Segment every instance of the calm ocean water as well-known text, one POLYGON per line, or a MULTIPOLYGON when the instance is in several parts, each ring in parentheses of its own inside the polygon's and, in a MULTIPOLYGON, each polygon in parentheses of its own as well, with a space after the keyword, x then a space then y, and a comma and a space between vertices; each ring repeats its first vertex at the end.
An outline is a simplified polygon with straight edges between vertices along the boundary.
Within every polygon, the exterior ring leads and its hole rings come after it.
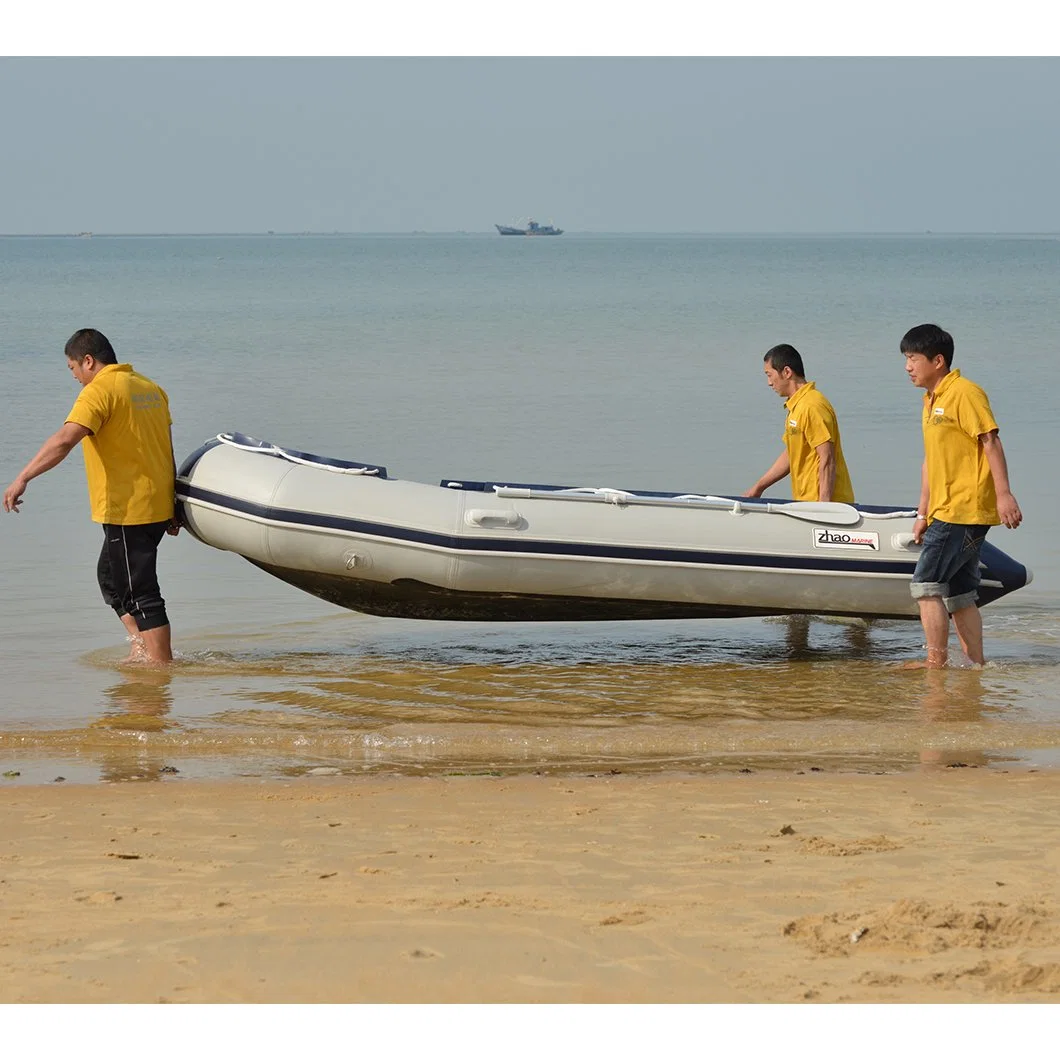
POLYGON ((432 772, 697 769, 906 769, 925 763, 1047 768, 1060 763, 1058 491, 1037 472, 1051 465, 1058 427, 1052 379, 1060 343, 1060 240, 1056 237, 835 237, 567 236, 557 239, 448 236, 0 238, 0 373, 4 380, 0 476, 5 486, 65 416, 77 392, 61 353, 66 337, 81 325, 103 329, 120 355, 169 391, 178 461, 219 430, 238 430, 303 450, 385 464, 392 476, 431 482, 457 477, 722 493, 742 493, 780 452, 781 404, 762 379, 761 354, 776 342, 791 341, 839 412, 845 450, 859 501, 909 506, 918 496, 920 393, 907 382, 897 342, 910 325, 936 320, 956 336, 956 366, 989 391, 1026 521, 1020 531, 992 530, 991 541, 1034 569, 1035 584, 984 611, 989 667, 926 675, 897 668, 922 652, 919 625, 762 620, 538 625, 436 624, 360 616, 318 601, 184 535, 163 542, 159 569, 180 659, 170 675, 119 667, 123 629, 101 602, 93 574, 102 534, 90 521, 80 453, 30 485, 21 515, 0 515, 0 772, 18 772, 0 783, 238 774, 273 776, 310 770, 432 772))

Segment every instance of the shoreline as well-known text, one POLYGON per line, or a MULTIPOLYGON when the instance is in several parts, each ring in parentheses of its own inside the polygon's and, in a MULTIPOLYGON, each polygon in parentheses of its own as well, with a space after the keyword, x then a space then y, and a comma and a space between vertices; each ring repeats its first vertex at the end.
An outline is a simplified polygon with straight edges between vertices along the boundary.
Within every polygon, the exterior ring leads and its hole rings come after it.
POLYGON ((478 754, 475 760, 447 762, 441 758, 397 756, 391 761, 370 761, 368 754, 342 755, 327 746, 297 755, 286 748, 224 749, 119 739, 78 749, 34 739, 14 744, 0 731, 0 793, 60 786, 98 788, 119 785, 150 786, 290 783, 325 778, 349 783, 474 778, 549 780, 590 780, 612 778, 635 780, 709 781, 744 776, 773 781, 811 776, 839 779, 857 777, 913 778, 962 771, 997 775, 1060 774, 1060 751, 1051 730, 1047 739, 982 750, 977 741, 940 739, 912 749, 821 747, 813 754, 804 747, 742 748, 700 756, 665 756, 629 761, 605 755, 553 761, 497 761, 478 754))
POLYGON ((44 785, 1 787, 0 887, 7 928, 0 952, 0 1002, 553 1002, 1050 1002, 1060 996, 1060 862, 1052 823, 1060 812, 1060 772, 941 768, 914 773, 689 774, 395 777, 355 776, 44 785))
POLYGON ((274 755, 249 756, 220 753, 212 757, 157 753, 133 755, 120 750, 112 755, 74 756, 46 752, 0 760, 0 793, 64 787, 96 789, 118 786, 155 787, 293 783, 327 779, 351 784, 486 778, 498 780, 567 781, 618 779, 629 781, 711 781, 745 777, 766 781, 793 781, 806 776, 840 780, 859 777, 906 779, 937 776, 957 770, 1003 776, 1060 774, 1060 754, 1052 746, 985 753, 972 748, 925 747, 916 757, 852 751, 823 753, 809 760, 800 755, 732 753, 727 761, 719 757, 700 763, 555 762, 539 766, 505 763, 467 763, 448 766, 393 763, 369 767, 314 757, 284 761, 274 755))

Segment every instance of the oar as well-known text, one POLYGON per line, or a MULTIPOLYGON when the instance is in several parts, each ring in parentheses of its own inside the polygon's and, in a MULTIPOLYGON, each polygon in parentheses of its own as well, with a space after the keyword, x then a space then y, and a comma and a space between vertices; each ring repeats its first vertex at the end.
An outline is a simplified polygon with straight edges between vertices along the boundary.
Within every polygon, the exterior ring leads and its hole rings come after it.
POLYGON ((513 487, 494 484, 492 488, 498 496, 573 501, 602 501, 622 505, 647 505, 661 507, 701 507, 731 511, 735 514, 742 512, 763 511, 773 514, 780 514, 805 521, 825 523, 831 525, 854 525, 861 520, 862 514, 850 504, 838 502, 798 502, 778 503, 703 495, 687 494, 666 498, 642 496, 624 491, 605 488, 581 487, 560 490, 529 487, 513 487))
POLYGON ((765 511, 772 514, 780 514, 805 521, 827 523, 831 525, 854 525, 862 519, 862 513, 849 504, 840 502, 799 502, 775 503, 764 501, 723 498, 713 496, 685 495, 677 500, 690 501, 700 500, 726 506, 735 512, 744 511, 765 511))
POLYGON ((853 525, 861 521, 862 515, 853 505, 837 502, 791 502, 782 504, 766 503, 767 512, 784 515, 805 521, 827 523, 833 525, 853 525))

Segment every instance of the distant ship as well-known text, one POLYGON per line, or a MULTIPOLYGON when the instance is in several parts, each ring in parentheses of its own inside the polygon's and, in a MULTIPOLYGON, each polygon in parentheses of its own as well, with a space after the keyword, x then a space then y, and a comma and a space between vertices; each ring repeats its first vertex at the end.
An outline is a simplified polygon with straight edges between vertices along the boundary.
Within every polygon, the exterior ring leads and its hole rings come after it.
POLYGON ((522 228, 513 226, 495 225, 500 235, 536 236, 553 235, 557 236, 563 234, 563 230, 551 224, 541 225, 533 220, 528 220, 526 228, 522 228))

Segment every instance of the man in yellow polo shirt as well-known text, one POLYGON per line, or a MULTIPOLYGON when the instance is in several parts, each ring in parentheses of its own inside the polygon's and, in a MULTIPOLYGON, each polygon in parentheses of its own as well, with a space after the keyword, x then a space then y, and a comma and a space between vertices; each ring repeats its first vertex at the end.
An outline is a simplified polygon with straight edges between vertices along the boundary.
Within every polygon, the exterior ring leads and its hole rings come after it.
POLYGON ((981 616, 977 607, 980 551, 989 527, 1001 523, 1014 530, 1021 524, 1022 514, 1009 486, 1007 462, 986 392, 951 367, 954 349, 953 338, 936 324, 924 324, 907 331, 900 344, 910 382, 926 391, 923 403, 922 422, 925 455, 914 538, 922 547, 911 584, 911 593, 918 603, 927 645, 926 667, 939 669, 947 665, 950 615, 965 654, 974 665, 984 663, 981 616))
POLYGON ((792 345, 782 344, 769 349, 764 358, 764 371, 768 385, 785 400, 786 418, 783 436, 785 448, 775 462, 744 495, 758 498, 766 489, 790 474, 793 499, 797 501, 821 501, 854 502, 854 494, 843 453, 836 414, 830 402, 817 390, 814 382, 806 381, 802 357, 792 345))
POLYGON ((82 442, 93 521, 103 525, 104 543, 96 571, 105 602, 115 610, 134 644, 128 661, 170 662, 172 658, 170 626, 156 574, 157 548, 165 532, 176 534, 180 528, 174 519, 175 475, 168 397, 160 387, 125 364, 119 364, 109 340, 96 329, 81 329, 68 340, 65 349, 69 370, 83 388, 62 428, 50 437, 3 494, 3 510, 18 512, 28 482, 60 463, 78 443, 82 442))

